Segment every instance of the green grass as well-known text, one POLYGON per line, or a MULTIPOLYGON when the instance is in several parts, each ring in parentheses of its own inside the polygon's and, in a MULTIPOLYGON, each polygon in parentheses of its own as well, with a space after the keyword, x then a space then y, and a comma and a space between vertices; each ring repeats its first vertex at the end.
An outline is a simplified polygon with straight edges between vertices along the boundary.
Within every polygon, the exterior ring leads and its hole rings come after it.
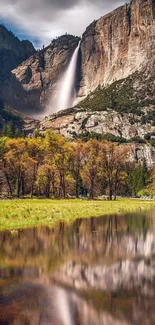
POLYGON ((30 199, 25 200, 5 200, 0 202, 0 230, 9 229, 17 229, 25 227, 29 227, 43 225, 54 225, 58 221, 62 221, 71 222, 78 218, 98 217, 110 214, 117 214, 131 212, 142 211, 149 210, 155 208, 155 201, 143 201, 131 199, 124 199, 116 201, 105 201, 97 200, 93 201, 85 200, 48 200, 30 199))

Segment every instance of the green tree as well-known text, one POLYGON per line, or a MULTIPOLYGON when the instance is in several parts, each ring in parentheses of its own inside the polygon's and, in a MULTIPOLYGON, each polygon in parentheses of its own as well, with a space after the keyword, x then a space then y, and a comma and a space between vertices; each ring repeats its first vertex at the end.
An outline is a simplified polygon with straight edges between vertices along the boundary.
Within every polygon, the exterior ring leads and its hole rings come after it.
POLYGON ((128 181, 129 187, 131 190, 132 194, 136 196, 140 190, 142 190, 147 184, 149 180, 149 174, 146 163, 144 160, 143 164, 139 163, 135 166, 133 168, 130 174, 129 173, 128 181))

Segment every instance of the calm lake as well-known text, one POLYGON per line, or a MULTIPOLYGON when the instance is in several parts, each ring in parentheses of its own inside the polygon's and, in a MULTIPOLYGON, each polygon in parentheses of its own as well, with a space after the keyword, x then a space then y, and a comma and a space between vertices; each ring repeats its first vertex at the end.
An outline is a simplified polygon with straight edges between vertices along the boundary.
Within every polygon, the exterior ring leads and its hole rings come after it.
POLYGON ((14 232, 0 232, 0 325, 124 325, 131 324, 142 325, 155 324, 155 211, 143 213, 118 216, 117 215, 99 218, 83 219, 77 220, 70 225, 61 222, 53 228, 45 227, 21 230, 14 232))

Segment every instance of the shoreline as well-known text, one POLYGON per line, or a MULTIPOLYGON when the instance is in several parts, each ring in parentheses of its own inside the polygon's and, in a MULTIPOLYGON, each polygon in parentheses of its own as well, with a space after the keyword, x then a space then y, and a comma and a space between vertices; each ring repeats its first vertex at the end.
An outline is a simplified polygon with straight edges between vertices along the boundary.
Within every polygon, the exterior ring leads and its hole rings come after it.
POLYGON ((116 214, 123 214, 146 211, 155 209, 155 200, 142 200, 133 198, 135 199, 119 199, 116 201, 94 200, 72 199, 60 199, 56 200, 52 199, 25 199, 1 200, 0 209, 0 231, 9 230, 15 230, 25 228, 29 228, 41 226, 53 226, 59 221, 63 222, 70 223, 80 218, 84 218, 99 217, 116 214))

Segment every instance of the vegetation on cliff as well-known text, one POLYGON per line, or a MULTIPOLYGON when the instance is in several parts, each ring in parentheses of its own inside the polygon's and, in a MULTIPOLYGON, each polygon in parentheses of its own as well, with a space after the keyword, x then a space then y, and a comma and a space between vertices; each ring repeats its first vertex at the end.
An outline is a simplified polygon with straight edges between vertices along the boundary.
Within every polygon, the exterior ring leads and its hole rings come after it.
POLYGON ((90 93, 87 98, 80 102, 79 107, 86 110, 99 111, 103 111, 109 109, 122 113, 133 113, 133 125, 136 121, 134 119, 135 115, 141 116, 141 123, 143 124, 150 123, 155 126, 155 113, 154 84, 152 76, 148 77, 145 74, 137 72, 125 79, 112 83, 110 86, 104 87, 99 86, 95 91, 90 93), (151 108, 145 112, 144 108, 149 107, 151 108))
POLYGON ((7 136, 11 138, 16 137, 22 136, 24 135, 23 126, 24 122, 22 117, 19 114, 19 113, 12 109, 12 107, 0 100, 0 135, 3 136, 7 136))

